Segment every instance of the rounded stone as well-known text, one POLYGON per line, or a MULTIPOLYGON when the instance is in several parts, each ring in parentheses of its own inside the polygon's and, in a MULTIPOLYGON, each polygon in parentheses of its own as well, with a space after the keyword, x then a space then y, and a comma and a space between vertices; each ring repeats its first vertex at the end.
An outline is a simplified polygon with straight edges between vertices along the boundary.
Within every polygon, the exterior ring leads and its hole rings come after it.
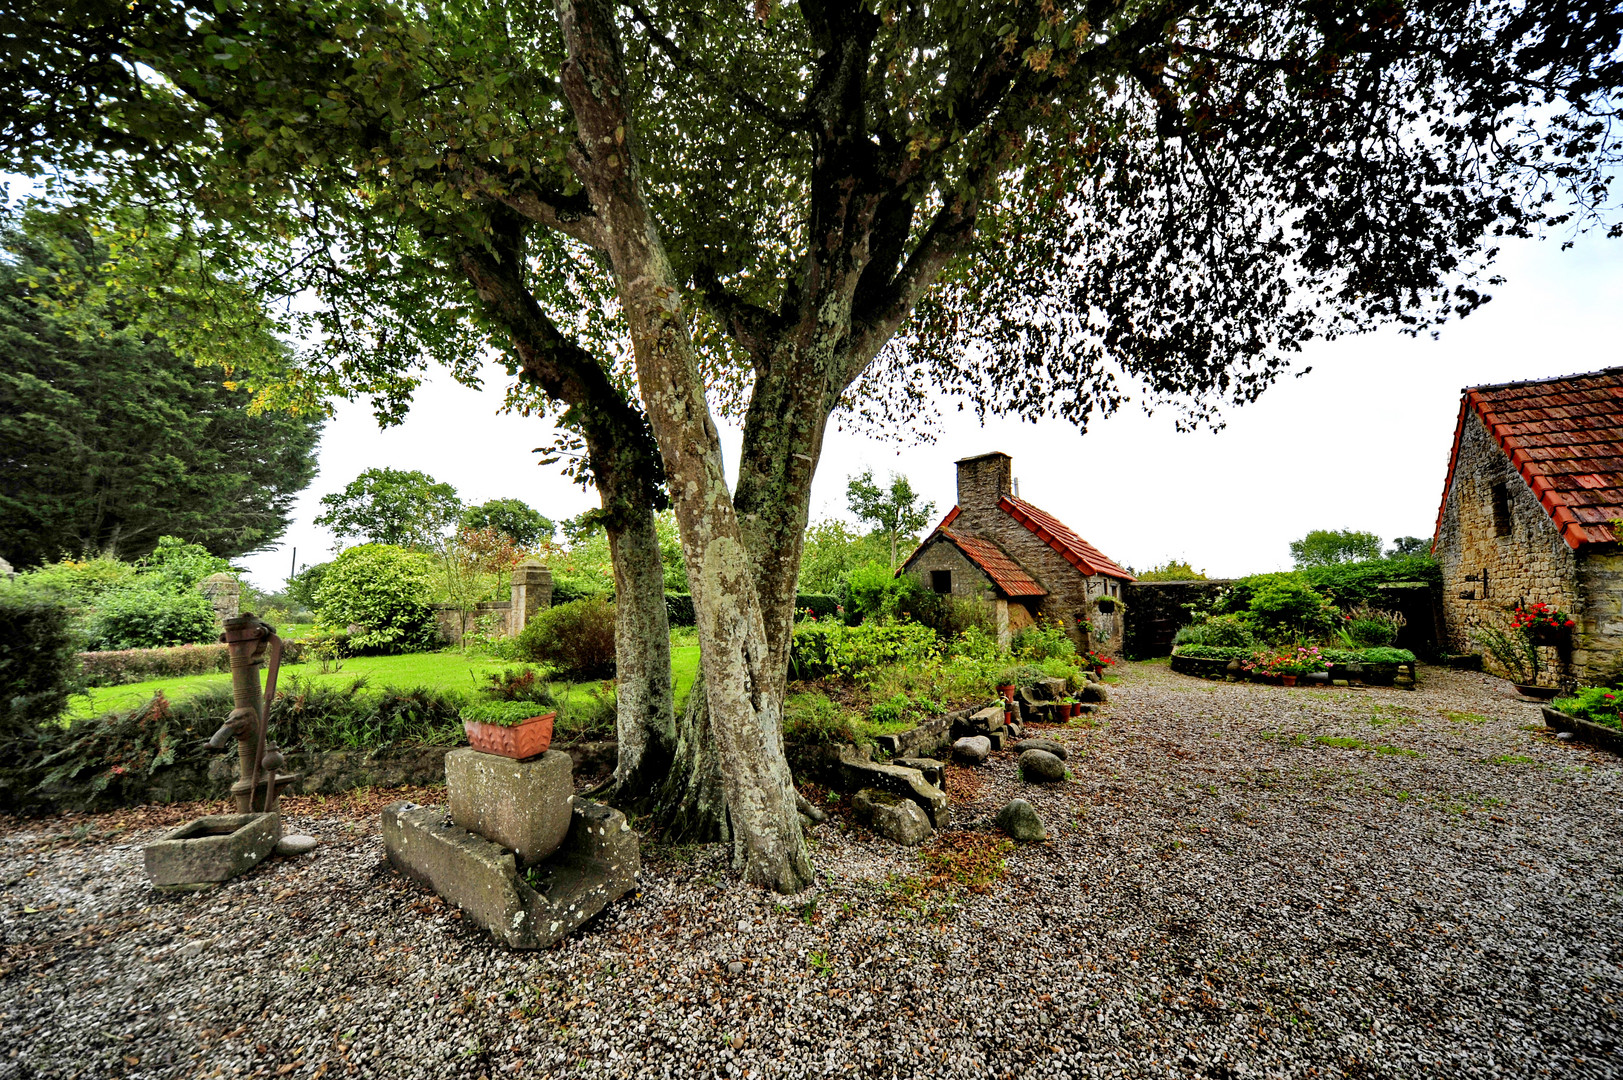
POLYGON ((1063 761, 1067 758, 1067 750, 1061 743, 1051 739, 1037 737, 1024 740, 1016 744, 1013 749, 1017 752, 1023 752, 1027 750, 1039 750, 1049 753, 1063 761))
POLYGON ((1029 749, 1020 754, 1018 761, 1020 773, 1027 782, 1040 783, 1057 783, 1065 778, 1065 766, 1062 760, 1047 751, 1039 749, 1029 749))
POLYGON ((279 856, 291 857, 304 855, 312 851, 317 847, 319 842, 314 836, 300 834, 282 836, 277 842, 274 848, 274 853, 279 856))
POLYGON ((977 765, 983 763, 991 752, 991 740, 985 736, 968 736, 954 741, 952 749, 954 759, 962 764, 977 765))
POLYGON ((1033 842, 1048 839, 1046 829, 1030 803, 1022 799, 1014 799, 1005 805, 996 816, 995 824, 1013 839, 1024 842, 1033 842))

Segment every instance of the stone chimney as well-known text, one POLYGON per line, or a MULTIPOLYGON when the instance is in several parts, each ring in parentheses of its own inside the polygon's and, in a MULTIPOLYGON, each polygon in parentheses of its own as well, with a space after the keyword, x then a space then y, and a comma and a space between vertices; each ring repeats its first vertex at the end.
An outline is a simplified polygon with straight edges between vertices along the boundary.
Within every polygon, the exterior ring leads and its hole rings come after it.
POLYGON ((1000 498, 1012 494, 1012 457, 1000 451, 957 460, 957 502, 961 517, 972 529, 989 530, 994 519, 1000 498))

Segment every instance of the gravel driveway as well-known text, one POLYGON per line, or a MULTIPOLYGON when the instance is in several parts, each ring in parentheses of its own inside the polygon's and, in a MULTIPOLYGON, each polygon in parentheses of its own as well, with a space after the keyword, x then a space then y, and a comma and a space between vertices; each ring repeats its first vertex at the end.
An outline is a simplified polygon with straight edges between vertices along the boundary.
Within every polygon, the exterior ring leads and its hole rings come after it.
POLYGON ((1090 726, 1045 730, 1069 746, 1072 781, 1041 790, 1020 783, 1008 752, 976 771, 951 770, 955 824, 966 825, 1018 793, 1035 804, 1053 838, 1018 850, 990 833, 955 829, 920 850, 901 849, 832 820, 813 833, 820 888, 787 901, 738 884, 719 850, 645 847, 642 887, 557 948, 532 954, 506 952, 384 863, 375 809, 401 792, 353 800, 294 800, 289 825, 323 839, 316 855, 272 862, 212 893, 172 898, 152 893, 140 873, 140 842, 196 808, 0 824, 0 1078, 224 1076, 351 1077, 1046 1076, 1623 1076, 1620 759, 1543 735, 1538 710, 1486 676, 1426 668, 1420 690, 1331 691, 1204 683, 1158 664, 1125 664, 1108 710, 1090 726))

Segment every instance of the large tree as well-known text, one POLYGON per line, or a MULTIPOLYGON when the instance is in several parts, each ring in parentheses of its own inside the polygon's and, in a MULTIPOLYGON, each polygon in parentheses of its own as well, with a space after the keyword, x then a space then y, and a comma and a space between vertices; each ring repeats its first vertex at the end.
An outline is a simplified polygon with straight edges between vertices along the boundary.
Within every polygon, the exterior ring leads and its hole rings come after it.
MULTIPOLYGON (((233 557, 266 547, 282 535, 290 521, 293 499, 315 476, 315 454, 323 419, 255 409, 255 397, 221 370, 201 368, 177 354, 160 332, 166 313, 145 310, 144 299, 107 288, 110 243, 73 224, 30 214, 0 235, 0 473, 0 554, 19 567, 87 553, 134 559, 152 552, 164 534, 181 535, 220 556, 233 557)), ((237 292, 238 317, 265 330, 269 324, 254 300, 237 292)), ((285 356, 268 333, 259 345, 280 363, 285 356)))
POLYGON ((361 537, 365 542, 428 549, 437 545, 449 527, 458 520, 465 509, 454 487, 417 470, 400 470, 386 467, 366 469, 339 491, 321 497, 323 511, 314 522, 331 530, 339 538, 361 537))
MULTIPOLYGON (((982 410, 1085 421, 1127 394, 1184 400, 1194 415, 1262 392, 1302 341, 1394 321, 1413 331, 1480 305, 1495 238, 1592 221, 1606 200, 1622 21, 1602 0, 1373 3, 1321 0, 1230 5, 1094 2, 1070 9, 1001 0, 918 6, 883 0, 740 6, 558 0, 556 8, 435 3, 403 12, 369 0, 230 6, 84 2, 29 8, 7 39, 22 43, 0 102, 24 168, 44 154, 65 167, 167 171, 173 190, 204 190, 203 210, 259 239, 279 234, 253 222, 281 205, 311 252, 347 251, 324 294, 335 312, 398 281, 399 306, 373 305, 375 352, 386 359, 425 332, 392 312, 415 310, 431 328, 465 318, 508 336, 523 360, 572 376, 622 370, 554 303, 561 290, 609 281, 641 397, 636 430, 652 435, 681 532, 698 619, 708 711, 692 728, 713 751, 737 855, 749 879, 790 890, 810 879, 779 729, 801 532, 830 414, 843 403, 881 422, 912 414, 936 386, 982 410), (730 490, 713 408, 742 409, 743 445, 730 490), (477 300, 445 306, 445 270, 458 270, 477 300), (586 350, 597 365, 559 360, 586 350)), ((575 409, 599 397, 547 392, 575 409)), ((678 752, 676 772, 706 770, 678 752)))

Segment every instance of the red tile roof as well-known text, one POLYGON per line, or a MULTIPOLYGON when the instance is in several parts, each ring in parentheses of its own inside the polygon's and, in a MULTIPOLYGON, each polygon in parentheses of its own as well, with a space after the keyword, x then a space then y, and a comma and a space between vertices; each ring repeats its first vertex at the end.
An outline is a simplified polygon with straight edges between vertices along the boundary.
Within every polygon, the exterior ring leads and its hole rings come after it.
POLYGON ((957 546, 961 552, 991 578, 998 589, 1008 597, 1039 596, 1046 595, 1047 591, 1024 571, 1019 565, 992 542, 975 537, 958 534, 946 528, 938 528, 937 534, 957 546))
POLYGON ((1017 498, 1004 496, 997 505, 1042 540, 1085 575, 1105 575, 1133 582, 1135 578, 1053 516, 1017 498))
POLYGON ((1623 366, 1592 373, 1540 381, 1471 388, 1464 391, 1438 518, 1439 530, 1454 476, 1467 410, 1473 410, 1531 488, 1568 544, 1575 549, 1586 543, 1607 543, 1622 540, 1609 522, 1623 517, 1623 366))

